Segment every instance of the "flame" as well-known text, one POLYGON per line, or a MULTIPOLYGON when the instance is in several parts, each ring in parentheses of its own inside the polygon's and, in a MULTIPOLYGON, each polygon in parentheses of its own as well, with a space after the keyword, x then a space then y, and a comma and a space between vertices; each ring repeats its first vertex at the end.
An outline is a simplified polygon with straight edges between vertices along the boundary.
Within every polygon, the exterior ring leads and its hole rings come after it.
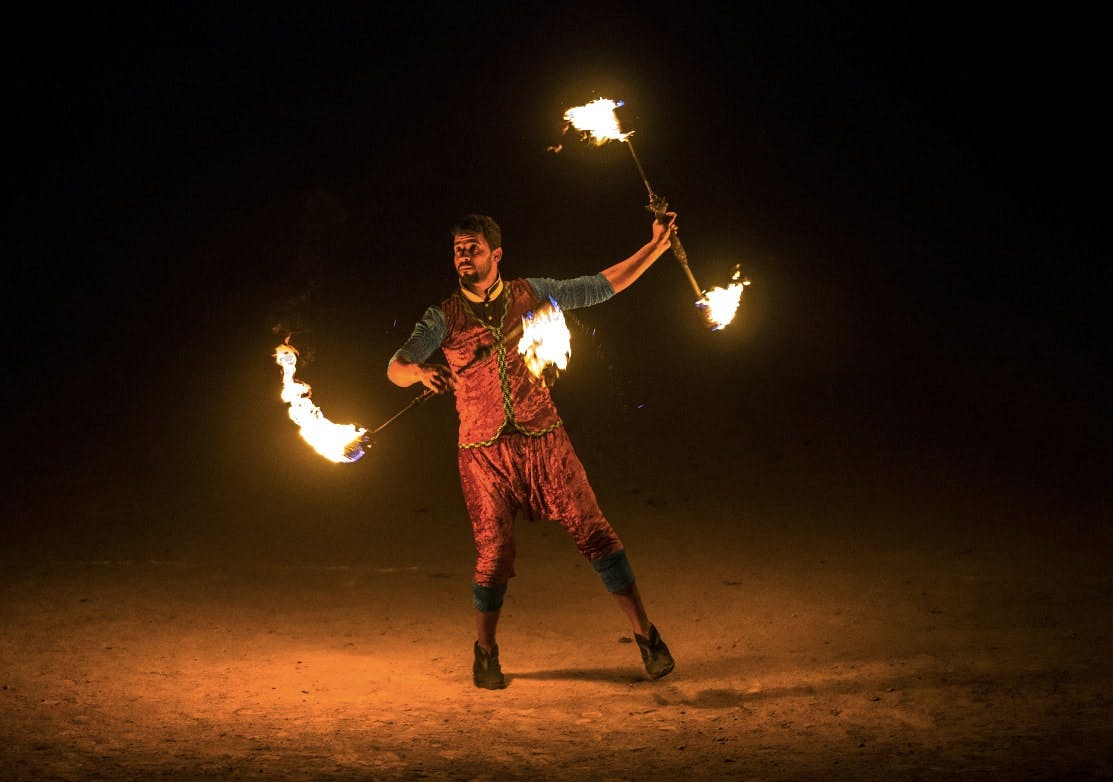
POLYGON ((750 280, 742 278, 740 267, 736 266, 731 283, 727 288, 717 287, 705 291, 700 299, 696 302, 697 306, 704 310, 704 315, 713 331, 721 330, 731 323, 740 305, 741 299, 745 286, 750 285, 750 280))
POLYGON ((311 387, 295 378, 298 350, 287 344, 280 344, 275 349, 276 362, 282 369, 283 377, 282 400, 290 405, 289 416, 299 426, 302 438, 320 455, 334 462, 355 462, 364 455, 362 438, 367 430, 352 424, 343 425, 334 423, 325 417, 320 409, 310 399, 311 387))
POLYGON ((623 105, 623 102, 604 98, 599 98, 587 104, 567 109, 563 118, 581 133, 581 139, 593 141, 596 145, 600 146, 613 140, 625 141, 633 132, 623 133, 619 127, 615 109, 623 105))
POLYGON ((551 296, 548 302, 523 316, 523 334, 518 345, 518 351, 533 376, 541 380, 544 385, 550 385, 557 375, 566 368, 571 354, 570 335, 562 312, 557 302, 551 296))

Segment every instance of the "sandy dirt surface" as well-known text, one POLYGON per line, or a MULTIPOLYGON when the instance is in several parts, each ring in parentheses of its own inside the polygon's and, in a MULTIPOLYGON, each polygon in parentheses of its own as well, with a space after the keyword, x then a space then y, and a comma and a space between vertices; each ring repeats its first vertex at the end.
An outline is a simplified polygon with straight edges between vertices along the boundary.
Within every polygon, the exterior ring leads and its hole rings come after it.
POLYGON ((5 553, 0 600, 0 762, 6 779, 548 779, 1113 779, 1108 536, 1099 519, 1055 505, 916 479, 866 454, 823 472, 803 448, 758 455, 733 483, 711 473, 693 487, 688 473, 664 473, 649 484, 633 478, 645 464, 594 466, 602 501, 625 540, 652 616, 678 660, 672 676, 649 683, 621 614, 556 525, 520 524, 518 575, 508 596, 499 638, 510 687, 493 693, 471 687, 470 539, 451 483, 442 496, 417 493, 412 484, 379 489, 377 540, 357 481, 315 517, 313 496, 284 517, 273 502, 248 502, 207 518, 205 503, 173 513, 157 501, 77 502, 65 543, 5 553))

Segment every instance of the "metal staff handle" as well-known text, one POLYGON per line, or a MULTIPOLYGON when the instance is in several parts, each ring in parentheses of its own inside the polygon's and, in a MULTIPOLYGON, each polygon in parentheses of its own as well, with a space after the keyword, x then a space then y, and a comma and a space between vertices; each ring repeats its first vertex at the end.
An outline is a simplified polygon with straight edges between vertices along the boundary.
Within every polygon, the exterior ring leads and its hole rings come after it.
POLYGON ((356 440, 348 444, 345 450, 345 455, 349 461, 356 461, 365 454, 364 448, 374 445, 374 436, 407 412, 423 403, 436 394, 427 388, 423 393, 414 398, 403 408, 373 430, 366 432, 356 440))
POLYGON ((425 389, 422 393, 413 399, 404 407, 380 425, 366 434, 363 439, 368 440, 374 435, 380 432, 400 417, 437 394, 430 389, 425 389))
MULTIPOLYGON (((647 191, 649 199, 646 209, 653 213, 659 222, 665 223, 666 219, 665 214, 668 210, 668 203, 664 196, 654 192, 647 179, 644 170, 631 142, 627 137, 624 142, 628 148, 647 191)), ((686 252, 674 227, 671 229, 670 247, 693 289, 698 300, 703 297, 703 292, 690 269, 686 252)))

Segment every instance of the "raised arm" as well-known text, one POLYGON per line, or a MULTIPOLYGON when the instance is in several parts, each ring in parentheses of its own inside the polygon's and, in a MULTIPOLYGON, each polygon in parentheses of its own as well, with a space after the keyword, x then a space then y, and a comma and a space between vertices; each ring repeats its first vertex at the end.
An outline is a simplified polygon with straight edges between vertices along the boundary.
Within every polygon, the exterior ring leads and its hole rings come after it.
POLYGON ((668 212, 664 214, 665 222, 654 218, 652 225, 652 236, 650 240, 629 257, 602 271, 603 276, 607 279, 616 294, 624 290, 634 282, 670 247, 672 234, 676 229, 676 212, 668 212))

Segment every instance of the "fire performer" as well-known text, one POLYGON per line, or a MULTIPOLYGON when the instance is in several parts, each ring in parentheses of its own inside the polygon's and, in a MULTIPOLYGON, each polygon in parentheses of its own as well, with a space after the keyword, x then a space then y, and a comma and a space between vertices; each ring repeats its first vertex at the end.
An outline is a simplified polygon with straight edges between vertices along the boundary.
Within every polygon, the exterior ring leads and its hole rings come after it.
POLYGON ((507 349, 508 335, 526 314, 551 297, 564 310, 600 304, 633 284, 668 248, 675 228, 675 211, 655 217, 650 240, 630 256, 596 274, 562 280, 543 278, 501 279, 500 267, 503 251, 500 226, 489 215, 467 215, 452 228, 454 261, 460 287, 438 305, 427 309, 408 340, 389 360, 387 377, 402 388, 418 383, 438 394, 454 391, 459 419, 458 466, 464 500, 471 520, 477 555, 472 586, 477 638, 474 644, 473 681, 478 688, 500 689, 506 686, 499 659, 496 630, 509 579, 515 575, 514 520, 520 510, 527 518, 559 521, 631 623, 647 674, 653 680, 671 673, 675 662, 644 607, 624 545, 601 510, 545 383, 537 382, 514 347, 507 349), (440 348, 448 364, 426 362, 440 348))

